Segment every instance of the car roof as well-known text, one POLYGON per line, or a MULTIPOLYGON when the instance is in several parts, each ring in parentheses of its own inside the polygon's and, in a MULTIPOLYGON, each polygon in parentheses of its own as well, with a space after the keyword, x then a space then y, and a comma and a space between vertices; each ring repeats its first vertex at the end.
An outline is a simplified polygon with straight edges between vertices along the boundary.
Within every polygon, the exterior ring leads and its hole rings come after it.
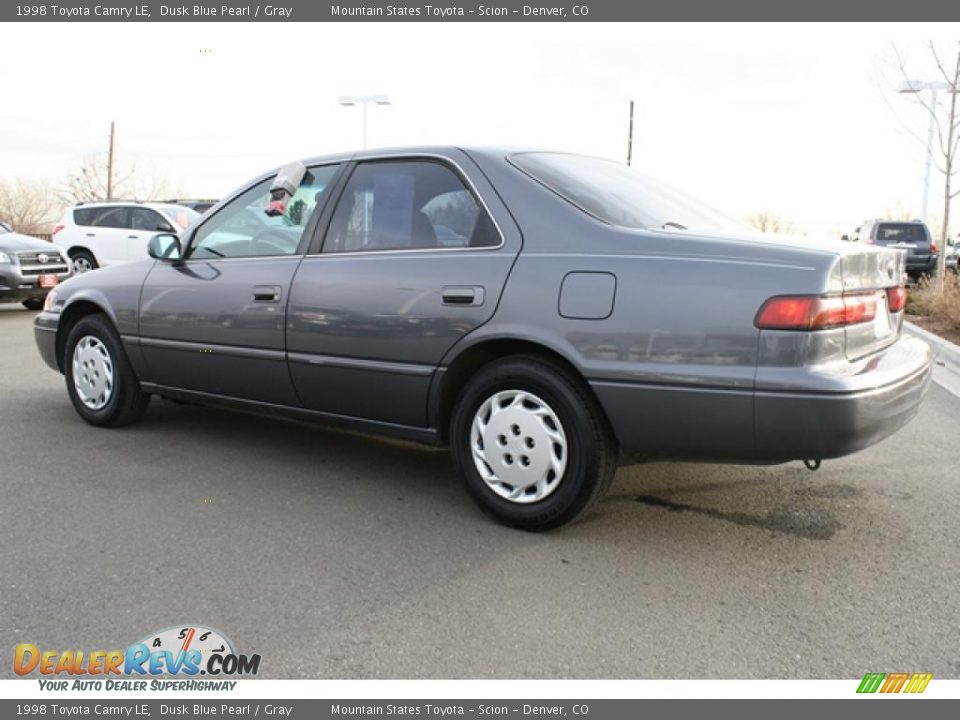
POLYGON ((187 206, 181 206, 175 203, 164 201, 149 201, 127 200, 113 200, 111 201, 86 201, 77 203, 71 206, 71 208, 86 208, 109 207, 125 206, 134 207, 145 207, 153 209, 159 209, 163 207, 183 207, 190 210, 187 206))
POLYGON ((531 147, 465 145, 412 145, 410 146, 392 146, 336 153, 311 157, 300 160, 306 165, 385 157, 393 155, 436 155, 446 157, 462 152, 472 155, 502 160, 510 154, 524 152, 565 152, 555 149, 531 147))
POLYGON ((891 224, 914 225, 925 225, 924 221, 919 219, 905 220, 900 220, 885 218, 878 218, 868 222, 879 224, 891 224))

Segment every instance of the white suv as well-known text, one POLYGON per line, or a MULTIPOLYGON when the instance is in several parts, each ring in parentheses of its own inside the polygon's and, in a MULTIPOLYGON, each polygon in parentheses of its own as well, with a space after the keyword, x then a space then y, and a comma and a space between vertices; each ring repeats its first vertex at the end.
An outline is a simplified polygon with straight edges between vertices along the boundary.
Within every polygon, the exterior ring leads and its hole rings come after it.
POLYGON ((127 201, 112 201, 108 202, 82 203, 67 209, 62 219, 52 230, 53 241, 67 252, 75 275, 105 266, 148 258, 147 243, 150 237, 159 232, 180 233, 201 216, 190 208, 174 204, 127 201))

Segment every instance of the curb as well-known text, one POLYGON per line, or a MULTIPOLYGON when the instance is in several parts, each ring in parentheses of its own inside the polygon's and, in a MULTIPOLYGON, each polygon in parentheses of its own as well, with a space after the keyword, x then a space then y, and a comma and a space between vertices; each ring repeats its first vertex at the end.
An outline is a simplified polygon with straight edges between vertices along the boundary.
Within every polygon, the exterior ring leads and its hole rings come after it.
POLYGON ((904 329, 911 334, 927 342, 935 349, 935 363, 945 367, 955 373, 960 375, 960 347, 908 321, 904 321, 904 329))

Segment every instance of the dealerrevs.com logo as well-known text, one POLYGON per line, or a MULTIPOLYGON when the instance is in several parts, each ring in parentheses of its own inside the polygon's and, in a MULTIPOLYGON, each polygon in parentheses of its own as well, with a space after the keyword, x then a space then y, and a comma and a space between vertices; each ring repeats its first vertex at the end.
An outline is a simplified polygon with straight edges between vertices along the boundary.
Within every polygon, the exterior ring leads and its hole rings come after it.
POLYGON ((150 678, 149 689, 174 690, 202 690, 233 689, 235 681, 219 681, 224 677, 254 676, 258 673, 261 658, 259 654, 246 655, 235 652, 232 644, 220 631, 197 625, 174 626, 154 633, 122 650, 62 650, 42 648, 30 643, 17 644, 14 651, 14 672, 19 676, 40 675, 41 689, 58 690, 77 689, 146 690, 150 678), (158 678, 182 678, 188 681, 166 681, 158 678), (207 676, 210 680, 198 681, 197 676, 207 676), (59 679, 65 676, 74 680, 59 679))

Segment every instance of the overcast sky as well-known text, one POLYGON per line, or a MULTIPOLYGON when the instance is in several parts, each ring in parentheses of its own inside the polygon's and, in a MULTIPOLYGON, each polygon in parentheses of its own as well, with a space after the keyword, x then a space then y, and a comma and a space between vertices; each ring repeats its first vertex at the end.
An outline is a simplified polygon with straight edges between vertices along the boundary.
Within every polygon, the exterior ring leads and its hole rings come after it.
MULTIPOLYGON (((628 99, 636 99, 634 165, 736 216, 764 209, 782 214, 813 234, 832 233, 901 206, 919 215, 925 149, 903 126, 925 136, 926 118, 896 91, 897 74, 884 64, 893 42, 906 52, 915 75, 933 76, 922 42, 931 39, 955 49, 959 25, 719 25, 476 23, 242 24, 65 24, 8 25, 0 49, 0 178, 41 177, 61 181, 87 156, 104 152, 110 119, 117 120, 117 157, 166 176, 191 196, 220 196, 257 173, 293 158, 358 148, 361 141, 361 110, 337 105, 338 94, 388 93, 394 105, 369 110, 369 146, 443 143, 533 145, 625 158, 628 99)), ((939 214, 937 177, 930 207, 939 214)))

